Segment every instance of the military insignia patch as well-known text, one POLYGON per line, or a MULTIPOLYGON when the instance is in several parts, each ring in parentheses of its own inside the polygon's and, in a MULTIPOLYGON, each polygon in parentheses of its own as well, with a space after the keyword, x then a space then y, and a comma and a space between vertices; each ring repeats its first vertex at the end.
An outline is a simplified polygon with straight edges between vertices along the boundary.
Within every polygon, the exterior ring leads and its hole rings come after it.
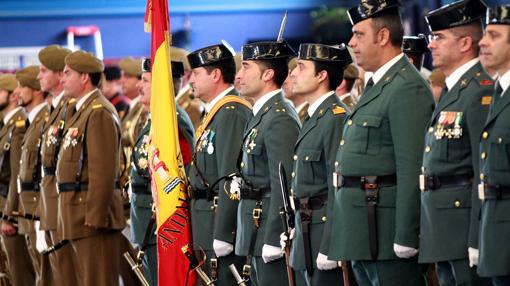
POLYGON ((341 114, 345 114, 346 112, 347 111, 343 108, 339 106, 336 106, 332 111, 334 112, 332 113, 336 115, 341 114))
POLYGON ((492 96, 483 96, 481 100, 481 104, 484 105, 490 105, 492 101, 492 96))
POLYGON ((493 85, 494 83, 493 81, 489 80, 482 80, 481 82, 480 80, 480 85, 487 86, 493 85))
POLYGON ((20 128, 25 127, 25 120, 17 120, 15 124, 17 128, 20 128))

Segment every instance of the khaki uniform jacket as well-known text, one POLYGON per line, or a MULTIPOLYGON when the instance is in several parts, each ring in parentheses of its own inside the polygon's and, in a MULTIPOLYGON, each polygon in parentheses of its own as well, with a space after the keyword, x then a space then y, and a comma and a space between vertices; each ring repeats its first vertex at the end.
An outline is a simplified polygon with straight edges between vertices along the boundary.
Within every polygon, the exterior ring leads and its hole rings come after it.
POLYGON ((25 126, 26 116, 23 110, 20 108, 11 118, 7 124, 3 126, 0 132, 0 157, 3 157, 3 161, 0 167, 1 172, 0 177, 0 184, 2 184, 2 188, 7 187, 0 195, 0 201, 4 216, 11 216, 12 211, 18 211, 17 179, 19 171, 19 163, 21 156, 21 145, 26 130, 25 126))
MULTIPOLYGON (((21 151, 22 151, 18 178, 19 208, 20 212, 39 216, 39 212, 37 208, 39 202, 40 188, 39 186, 41 178, 41 160, 40 156, 41 138, 44 126, 46 124, 49 114, 49 109, 47 105, 38 112, 34 119, 30 124, 23 138, 21 151)), ((19 218, 19 232, 22 233, 35 232, 33 221, 19 218)))
POLYGON ((420 249, 420 262, 434 262, 467 258, 468 254, 467 249, 471 247, 478 249, 479 219, 480 203, 478 198, 479 168, 479 142, 482 129, 487 115, 490 102, 494 88, 493 81, 479 62, 465 73, 451 90, 442 94, 430 121, 425 138, 425 151, 423 155, 423 166, 426 174, 440 176, 464 175, 468 178, 473 178, 471 185, 452 187, 440 187, 439 189, 422 191, 421 200, 420 249), (461 135, 450 134, 444 133, 456 131, 461 135))
MULTIPOLYGON (((405 56, 392 66, 374 86, 363 94, 351 114, 347 116, 343 132, 343 141, 340 145, 337 155, 340 175, 349 176, 373 176, 396 175, 397 185, 380 188, 376 216, 378 235, 378 260, 398 259, 393 250, 394 243, 413 248, 419 248, 420 196, 418 178, 422 161, 425 128, 435 107, 430 89, 418 72, 405 56)), ((342 187, 335 193, 334 222, 332 226, 332 236, 328 256, 332 260, 371 260, 369 237, 368 210, 365 193, 360 187, 342 187)))
POLYGON ((121 192, 116 185, 119 174, 119 163, 120 133, 118 119, 115 109, 101 93, 96 90, 73 115, 66 124, 63 142, 60 148, 56 174, 59 191, 58 206, 58 226, 57 230, 63 239, 77 239, 82 237, 93 236, 103 230, 112 229, 119 230, 125 227, 121 192), (81 190, 75 190, 62 192, 60 184, 75 184, 81 183, 81 190), (85 226, 86 223, 94 227, 85 226))
POLYGON ((64 96, 50 115, 47 124, 45 125, 42 139, 41 156, 43 171, 43 176, 41 182, 41 194, 39 203, 40 227, 43 230, 57 230, 58 196, 56 185, 55 171, 57 163, 58 150, 62 143, 64 127, 67 120, 71 117, 75 102, 74 98, 70 100, 64 96))
MULTIPOLYGON (((494 186, 499 185, 506 189, 510 188, 510 89, 507 89, 501 98, 499 94, 494 94, 489 111, 488 117, 483 128, 480 146, 480 175, 485 183, 494 186)), ((490 277, 510 275, 510 245, 508 242, 510 235, 510 201, 507 190, 504 194, 506 198, 499 200, 486 200, 482 202, 481 210, 480 237, 479 245, 480 255, 478 270, 479 275, 485 277, 490 277)))
MULTIPOLYGON (((256 189, 270 189, 269 195, 262 199, 262 212, 253 255, 261 256, 263 245, 279 246, 280 235, 283 231, 283 226, 279 213, 279 209, 282 204, 282 198, 278 166, 281 161, 287 173, 287 181, 290 185, 290 171, 292 167, 293 148, 299 133, 300 123, 294 108, 285 101, 282 94, 278 93, 268 100, 257 114, 249 120, 244 131, 242 149, 241 173, 247 184, 251 184, 256 189)), ((254 227, 253 212, 257 201, 249 199, 241 199, 238 209, 238 218, 235 253, 241 256, 247 255, 249 250, 252 231, 254 227)))

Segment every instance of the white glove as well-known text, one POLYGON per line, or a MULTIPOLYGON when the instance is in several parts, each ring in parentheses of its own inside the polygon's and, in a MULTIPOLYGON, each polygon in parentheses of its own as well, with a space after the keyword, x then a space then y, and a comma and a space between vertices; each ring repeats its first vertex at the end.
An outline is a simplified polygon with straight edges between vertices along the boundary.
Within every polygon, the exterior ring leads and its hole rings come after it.
POLYGON ((40 223, 39 221, 35 221, 34 224, 36 232, 36 248, 40 253, 47 249, 48 247, 47 242, 46 244, 45 232, 44 230, 40 230, 40 223))
POLYGON ((478 265, 479 257, 479 250, 474 248, 469 247, 468 249, 469 263, 469 267, 473 267, 476 265, 478 265))
POLYGON ((400 258, 406 258, 404 259, 410 258, 414 256, 418 253, 418 249, 415 249, 410 247, 404 246, 394 243, 393 247, 394 249, 395 254, 400 258))
POLYGON ((320 270, 330 270, 335 268, 338 267, 338 262, 336 261, 329 260, 327 256, 319 252, 317 257, 316 260, 317 268, 320 270))
POLYGON ((233 179, 232 180, 230 184, 230 194, 231 198, 239 200, 240 198, 240 192, 242 180, 241 177, 235 176, 231 178, 233 179))
POLYGON ((286 236, 284 232, 280 234, 280 245, 282 250, 284 250, 287 244, 287 241, 289 241, 293 239, 294 237, 295 229, 293 228, 291 228, 289 236, 289 238, 287 238, 287 234, 286 236))
POLYGON ((278 259, 282 257, 284 253, 283 252, 279 247, 274 246, 266 244, 264 244, 262 248, 262 257, 265 264, 266 262, 266 264, 270 262, 278 259))
POLYGON ((234 248, 232 244, 219 240, 214 239, 213 242, 213 248, 217 257, 221 257, 229 255, 233 250, 234 248))

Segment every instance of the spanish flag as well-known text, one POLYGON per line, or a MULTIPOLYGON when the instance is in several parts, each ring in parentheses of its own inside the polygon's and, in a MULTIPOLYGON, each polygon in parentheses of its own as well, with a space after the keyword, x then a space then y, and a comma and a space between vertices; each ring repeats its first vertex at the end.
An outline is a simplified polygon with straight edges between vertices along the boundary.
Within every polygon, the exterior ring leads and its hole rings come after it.
POLYGON ((153 190, 157 214, 158 285, 187 285, 193 285, 196 279, 195 273, 189 271, 189 262, 181 249, 191 243, 191 232, 188 191, 179 143, 174 90, 173 90, 169 48, 170 36, 168 6, 168 0, 148 0, 145 21, 145 29, 149 28, 152 34, 151 58, 152 68, 151 101, 151 145, 149 149, 149 155, 153 190))

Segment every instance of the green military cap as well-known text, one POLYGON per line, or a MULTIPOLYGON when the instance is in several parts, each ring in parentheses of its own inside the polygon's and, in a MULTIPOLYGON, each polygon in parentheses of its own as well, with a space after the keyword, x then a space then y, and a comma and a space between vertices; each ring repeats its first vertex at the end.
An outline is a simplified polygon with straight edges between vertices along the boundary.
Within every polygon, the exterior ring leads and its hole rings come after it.
POLYGON ((429 77, 429 80, 432 85, 439 86, 444 86, 446 77, 444 73, 440 70, 438 69, 436 69, 432 71, 429 77))
POLYGON ((430 31, 435 31, 447 29, 468 24, 480 20, 486 12, 486 6, 479 0, 462 0, 441 7, 428 13, 425 17, 429 27, 430 31))
POLYGON ((192 69, 217 63, 228 60, 234 60, 235 52, 232 48, 226 41, 222 41, 222 44, 214 45, 202 48, 191 53, 187 57, 189 62, 192 69))
POLYGON ((345 70, 344 73, 344 78, 347 79, 357 79, 359 76, 359 72, 357 67, 353 64, 349 64, 345 70))
POLYGON ((28 87, 34 90, 41 90, 40 82, 37 78, 37 76, 39 72, 39 66, 29 66, 22 69, 16 72, 16 79, 20 86, 27 87, 28 87))
POLYGON ((376 17, 384 12, 393 13, 399 13, 399 8, 400 4, 398 0, 362 0, 359 5, 351 8, 347 11, 347 13, 352 25, 354 25, 364 20, 371 18, 376 17))
POLYGON ((298 55, 298 60, 308 60, 325 63, 332 64, 338 67, 343 69, 352 62, 352 60, 348 50, 344 44, 340 45, 339 47, 335 47, 321 44, 301 44, 298 55))
POLYGON ((510 5, 506 4, 507 5, 503 5, 492 8, 488 8, 487 11, 487 24, 499 24, 510 25, 510 5))
POLYGON ((119 66, 122 71, 127 75, 136 77, 141 76, 142 72, 142 68, 141 67, 142 63, 141 59, 136 59, 132 57, 128 57, 123 59, 119 62, 119 66))
POLYGON ((51 70, 56 72, 60 72, 64 70, 65 64, 65 57, 72 52, 71 50, 62 47, 58 45, 51 45, 44 48, 39 52, 38 57, 42 65, 51 70))
POLYGON ((259 42, 247 44, 242 47, 242 60, 265 60, 286 59, 295 56, 295 52, 286 41, 268 41, 264 42, 259 42))
POLYGON ((418 36, 404 36, 403 39, 402 49, 404 53, 419 54, 423 54, 430 51, 428 48, 428 42, 426 38, 423 34, 419 34, 418 36))
POLYGON ((170 55, 171 61, 181 61, 183 64, 185 72, 186 71, 190 71, 191 69, 190 65, 188 61, 187 56, 190 53, 184 49, 177 47, 171 46, 170 49, 170 55))
POLYGON ((293 57, 289 60, 288 65, 288 66, 289 72, 290 72, 296 68, 297 66, 297 57, 293 57))
POLYGON ((9 92, 11 92, 17 87, 17 83, 16 76, 13 74, 1 74, 0 77, 0 90, 5 90, 9 92))
POLYGON ((104 68, 103 62, 91 54, 82 50, 77 51, 73 52, 66 56, 65 60, 65 64, 75 71, 82 73, 98 73, 103 72, 104 68))

